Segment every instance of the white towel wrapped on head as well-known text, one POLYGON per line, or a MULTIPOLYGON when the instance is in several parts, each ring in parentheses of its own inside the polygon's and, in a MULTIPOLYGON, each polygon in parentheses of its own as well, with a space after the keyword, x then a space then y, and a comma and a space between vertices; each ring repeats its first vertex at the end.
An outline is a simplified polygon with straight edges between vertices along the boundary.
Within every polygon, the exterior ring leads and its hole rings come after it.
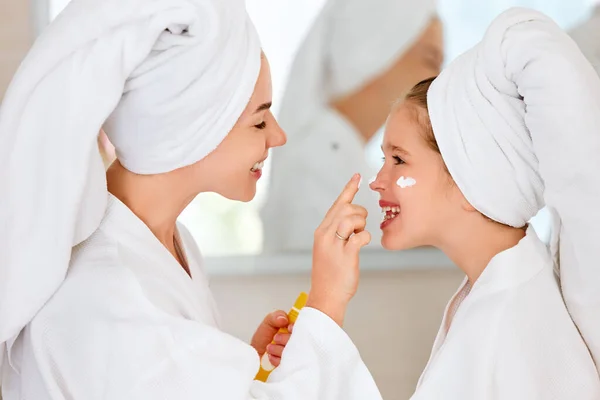
POLYGON ((235 124, 251 97, 260 69, 261 48, 257 34, 246 13, 244 0, 74 0, 42 34, 21 66, 7 92, 0 113, 0 323, 0 351, 4 350, 4 343, 14 338, 53 294, 65 277, 73 246, 85 240, 97 227, 104 214, 107 198, 104 170, 97 146, 97 136, 103 124, 124 166, 136 174, 164 173, 199 161, 215 149, 235 124))
POLYGON ((479 44, 452 63, 433 83, 429 91, 428 104, 433 129, 444 160, 454 180, 468 201, 485 215, 501 223, 516 227, 524 226, 545 204, 552 211, 557 227, 552 249, 557 257, 564 299, 573 318, 599 367, 600 361, 600 204, 600 79, 572 39, 551 20, 539 12, 523 9, 510 9, 494 21, 479 44))

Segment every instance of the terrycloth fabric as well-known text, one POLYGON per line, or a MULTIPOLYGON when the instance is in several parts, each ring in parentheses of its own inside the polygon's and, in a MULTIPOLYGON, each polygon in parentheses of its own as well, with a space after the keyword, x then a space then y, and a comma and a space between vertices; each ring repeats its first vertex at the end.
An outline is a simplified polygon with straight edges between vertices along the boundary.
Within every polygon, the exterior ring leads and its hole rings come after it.
POLYGON ((599 75, 600 75, 600 5, 597 5, 589 19, 569 32, 569 33, 578 45, 583 53, 593 65, 599 75))
POLYGON ((410 400, 596 400, 600 398, 600 380, 588 350, 569 314, 562 298, 560 288, 553 270, 553 262, 545 244, 539 239, 533 227, 529 227, 526 236, 515 246, 496 255, 470 289, 467 278, 448 305, 427 365, 410 400))
POLYGON ((12 347, 11 362, 14 367, 2 385, 4 400, 168 400, 377 400, 381 397, 373 380, 352 341, 336 323, 320 311, 308 307, 303 309, 295 325, 294 333, 286 347, 281 364, 270 376, 267 384, 254 380, 260 361, 255 348, 221 331, 216 306, 203 269, 203 261, 194 240, 185 227, 178 225, 181 247, 189 266, 190 276, 138 217, 114 196, 109 195, 107 211, 102 223, 90 238, 75 248, 67 277, 55 294, 27 326, 12 347))
POLYGON ((429 92, 429 110, 434 132, 445 162, 453 178, 469 202, 486 216, 505 224, 517 227, 523 226, 545 204, 553 214, 555 236, 552 240, 551 250, 560 271, 562 293, 569 311, 595 359, 596 367, 600 366, 600 247, 598 243, 600 224, 600 156, 600 79, 572 39, 551 20, 542 14, 526 9, 510 9, 494 21, 479 44, 453 62, 433 83, 429 92))
POLYGON ((435 0, 414 1, 410 0, 328 0, 295 57, 278 117, 278 121, 288 136, 288 146, 273 152, 269 196, 261 216, 265 225, 265 251, 270 252, 304 250, 312 248, 314 231, 341 190, 354 173, 361 173, 365 182, 363 189, 356 196, 355 203, 366 207, 373 218, 369 219, 367 228, 373 235, 372 246, 379 243, 378 198, 366 185, 368 180, 378 172, 366 160, 364 139, 345 117, 330 106, 331 101, 356 91, 390 68, 415 41, 435 14, 436 7, 435 0))
POLYGON ((103 167, 97 147, 97 135, 103 125, 124 166, 135 173, 150 174, 170 171, 198 161, 214 150, 235 124, 251 97, 260 69, 260 42, 241 0, 74 0, 39 38, 17 73, 6 94, 0 116, 0 349, 4 349, 4 342, 15 337, 54 293, 65 277, 73 246, 83 241, 97 229, 106 207, 106 185, 103 167))

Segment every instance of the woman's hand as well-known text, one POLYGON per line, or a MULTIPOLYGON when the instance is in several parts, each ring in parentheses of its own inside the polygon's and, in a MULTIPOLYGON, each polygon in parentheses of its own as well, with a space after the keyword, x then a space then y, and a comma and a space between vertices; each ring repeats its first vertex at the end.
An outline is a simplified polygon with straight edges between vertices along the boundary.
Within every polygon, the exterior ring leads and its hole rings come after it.
POLYGON ((265 352, 269 354, 269 359, 272 365, 276 367, 280 364, 282 354, 291 334, 289 333, 277 333, 282 328, 287 328, 291 333, 291 326, 288 326, 289 323, 287 315, 284 311, 278 310, 267 315, 256 331, 251 341, 251 345, 255 348, 261 359, 265 352))
POLYGON ((325 217, 322 223, 315 232, 315 236, 313 252, 312 283, 307 306, 320 310, 329 316, 341 326, 344 318, 347 305, 356 292, 359 278, 359 251, 372 240, 369 232, 365 231, 367 211, 364 207, 352 204, 353 199, 358 191, 360 183, 360 175, 356 174, 346 186, 325 217))

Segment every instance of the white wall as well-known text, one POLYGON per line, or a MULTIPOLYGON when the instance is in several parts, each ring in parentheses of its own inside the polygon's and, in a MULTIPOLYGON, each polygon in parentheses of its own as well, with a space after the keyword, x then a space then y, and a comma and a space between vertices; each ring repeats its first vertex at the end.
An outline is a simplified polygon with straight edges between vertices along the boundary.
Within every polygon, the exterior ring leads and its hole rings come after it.
POLYGON ((27 0, 2 0, 0 3, 0 99, 2 99, 7 86, 18 66, 31 44, 33 36, 33 32, 30 2, 27 0))
POLYGON ((33 27, 31 15, 31 9, 29 1, 21 0, 3 0, 0 4, 0 102, 4 95, 6 89, 15 71, 31 44, 33 36, 33 27))
MULTIPOLYGON (((385 400, 406 400, 411 396, 419 376, 427 361, 447 301, 459 286, 463 275, 456 270, 424 270, 419 272, 399 271, 376 272, 372 271, 362 273, 358 295, 352 301, 345 325, 345 329, 356 344, 379 386, 385 400)), ((231 276, 213 277, 211 284, 221 310, 225 330, 247 342, 260 322, 268 312, 278 309, 288 310, 299 293, 309 289, 309 274, 295 275, 274 275, 239 277, 231 276)))

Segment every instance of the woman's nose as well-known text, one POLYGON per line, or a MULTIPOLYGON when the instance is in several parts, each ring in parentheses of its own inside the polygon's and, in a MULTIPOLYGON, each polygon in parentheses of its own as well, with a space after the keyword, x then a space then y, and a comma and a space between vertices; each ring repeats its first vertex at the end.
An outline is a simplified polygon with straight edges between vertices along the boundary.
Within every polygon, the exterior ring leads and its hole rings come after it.
POLYGON ((274 118, 271 115, 272 119, 272 128, 269 133, 268 146, 269 148, 278 147, 285 145, 287 141, 287 137, 285 133, 274 118))

